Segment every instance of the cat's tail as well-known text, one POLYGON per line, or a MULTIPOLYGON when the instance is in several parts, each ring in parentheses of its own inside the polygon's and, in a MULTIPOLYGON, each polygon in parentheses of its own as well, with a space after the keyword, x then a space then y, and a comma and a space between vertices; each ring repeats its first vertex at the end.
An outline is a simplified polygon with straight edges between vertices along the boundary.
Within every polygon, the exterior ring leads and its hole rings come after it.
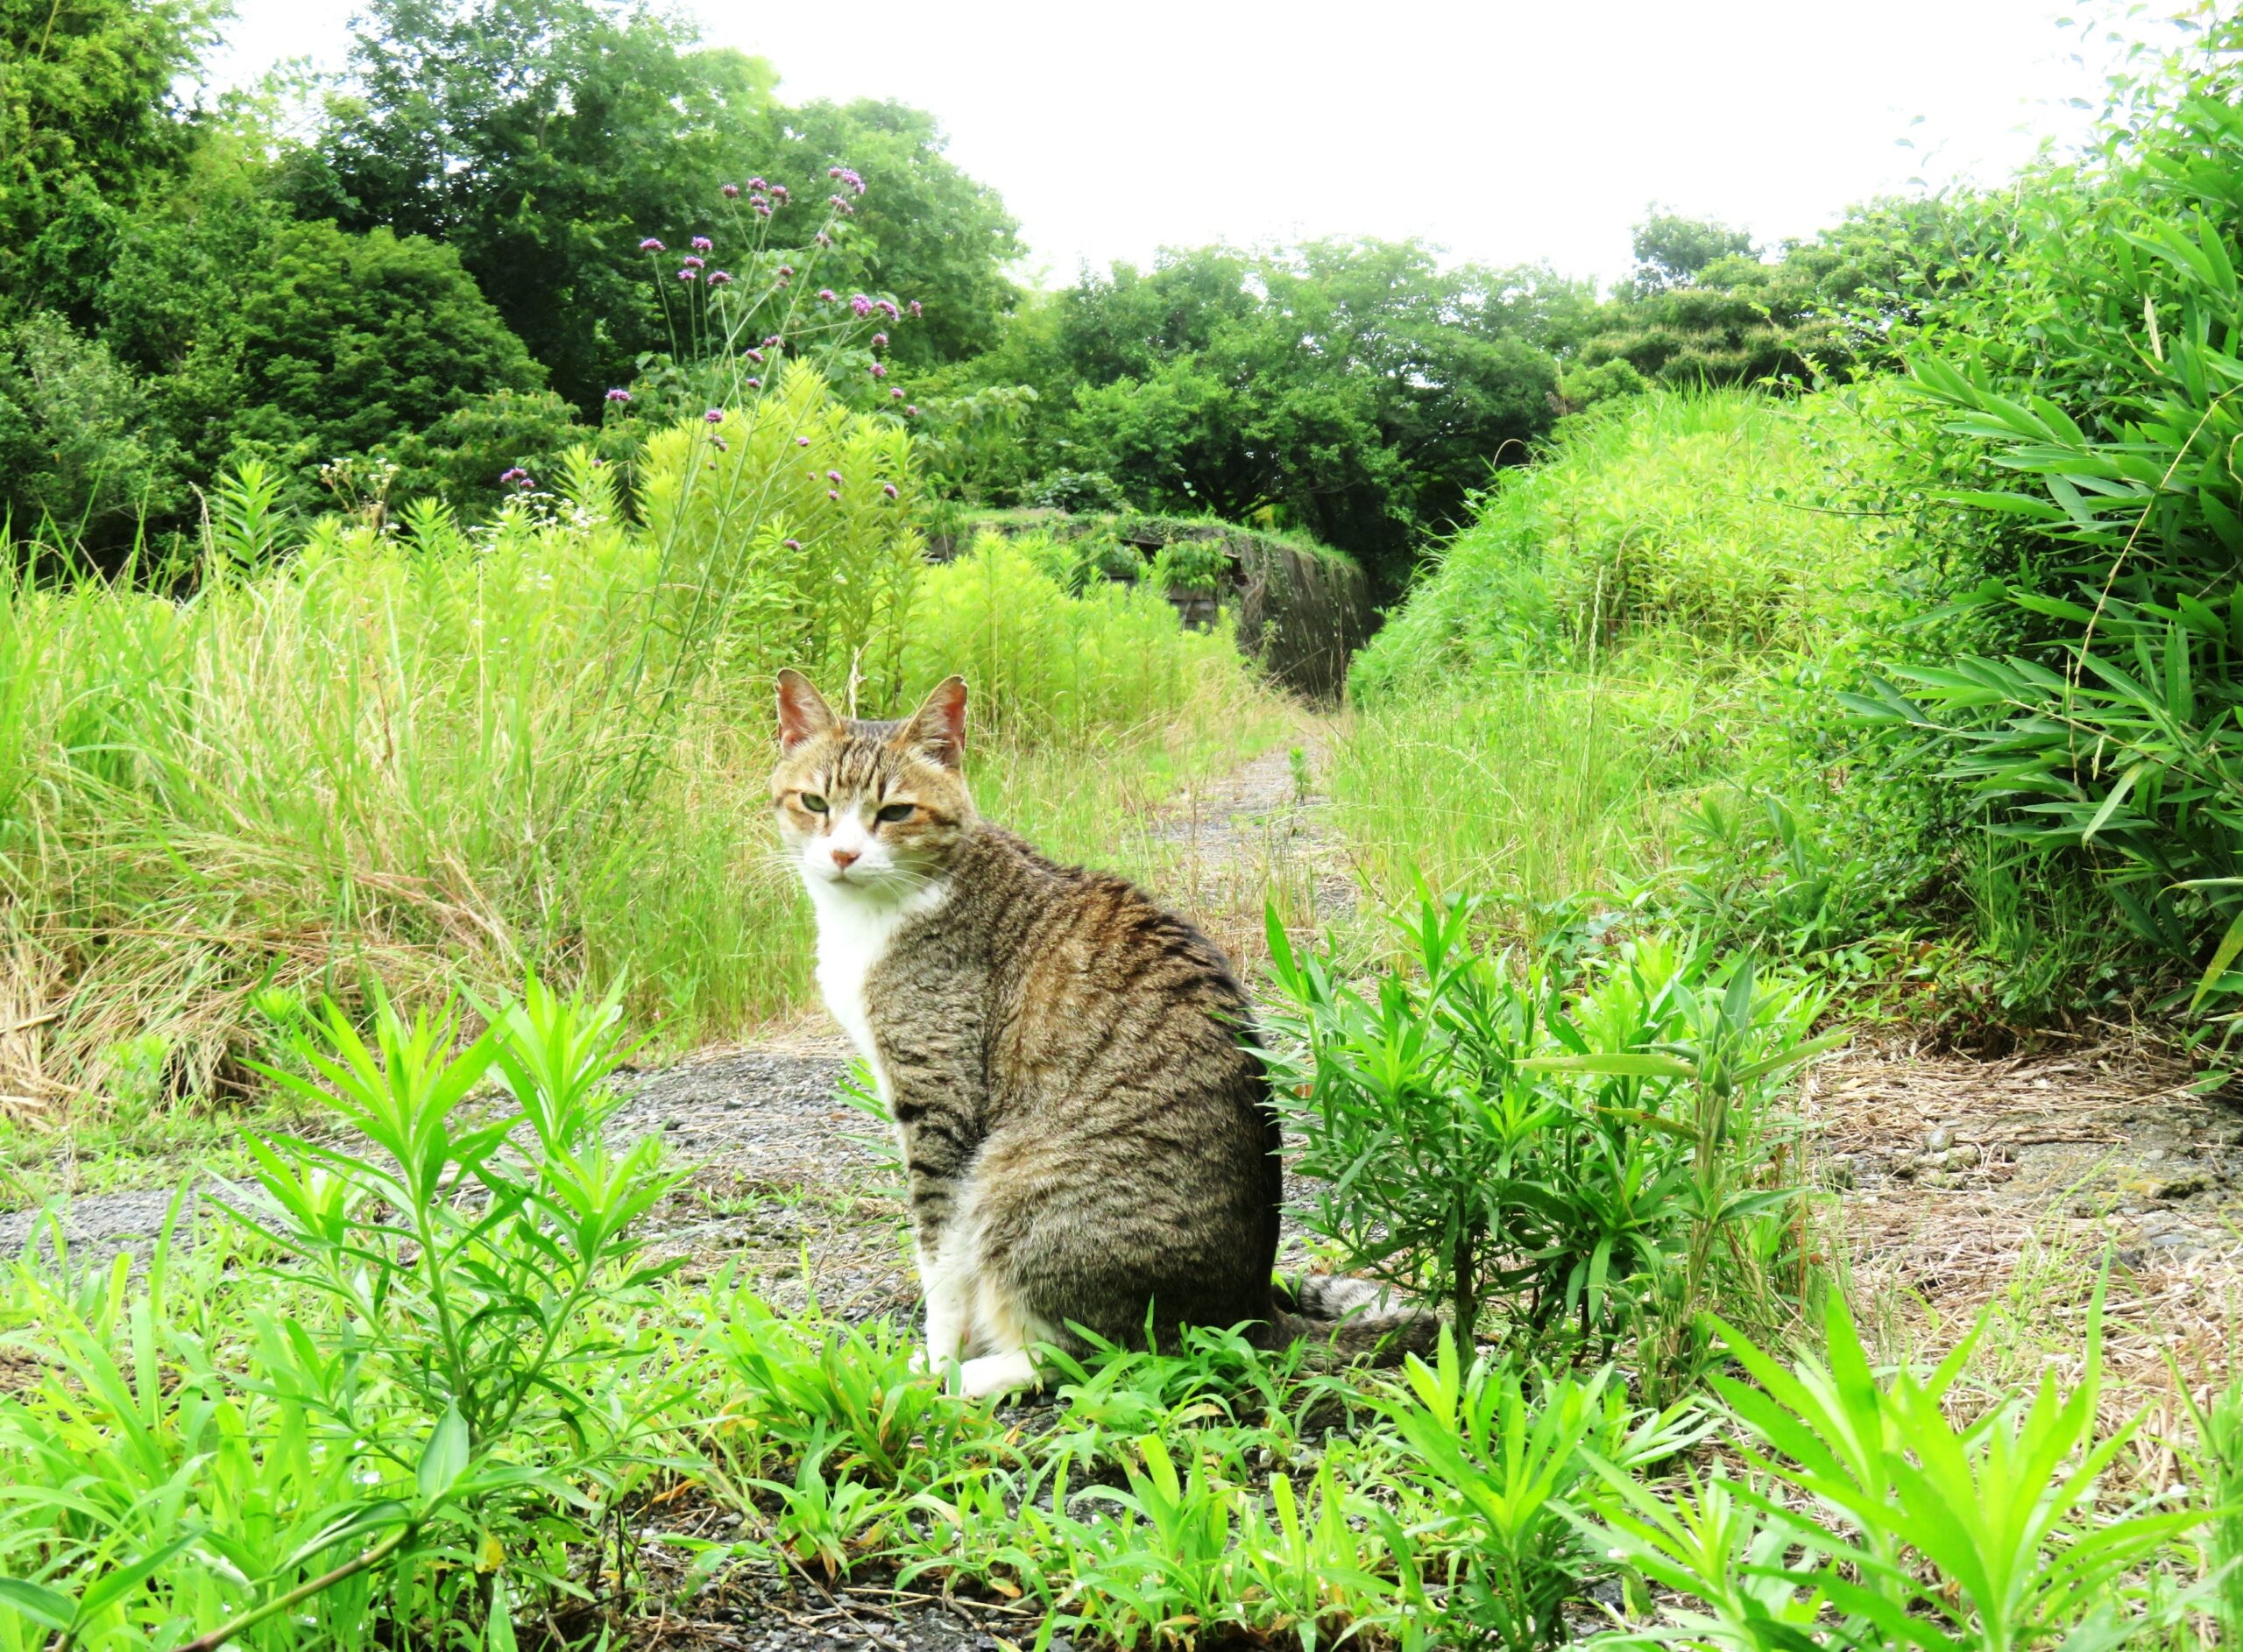
POLYGON ((1268 1345, 1276 1348, 1306 1343, 1311 1365, 1322 1368, 1355 1363, 1397 1366, 1410 1352, 1430 1358, 1438 1341, 1440 1321, 1432 1311, 1403 1306, 1388 1288, 1369 1281, 1334 1275, 1303 1274, 1273 1280, 1271 1310, 1268 1317, 1268 1345))

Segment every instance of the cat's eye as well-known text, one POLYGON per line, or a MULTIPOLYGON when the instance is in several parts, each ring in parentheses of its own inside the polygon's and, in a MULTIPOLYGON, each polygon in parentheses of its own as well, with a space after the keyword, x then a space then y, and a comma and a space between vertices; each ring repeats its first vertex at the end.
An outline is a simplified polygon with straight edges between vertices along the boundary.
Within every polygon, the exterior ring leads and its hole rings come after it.
POLYGON ((896 802, 883 806, 877 812, 877 822, 883 823, 897 823, 909 819, 915 811, 916 805, 906 802, 896 802))
POLYGON ((799 794, 800 805, 807 811, 815 814, 825 814, 829 807, 826 801, 822 795, 807 793, 799 794))

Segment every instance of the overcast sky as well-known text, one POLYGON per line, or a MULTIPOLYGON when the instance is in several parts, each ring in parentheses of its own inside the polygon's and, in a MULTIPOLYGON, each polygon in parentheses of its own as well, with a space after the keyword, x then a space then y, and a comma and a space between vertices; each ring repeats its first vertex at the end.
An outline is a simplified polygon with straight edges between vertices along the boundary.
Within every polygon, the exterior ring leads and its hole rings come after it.
MULTIPOLYGON (((787 99, 894 96, 935 112, 962 167, 998 188, 1023 227, 1029 276, 1065 282, 1082 260, 1148 259, 1158 247, 1348 234, 1421 237, 1459 257, 1505 264, 1545 258, 1566 272, 1616 278, 1628 268, 1628 229, 1649 201, 1744 224, 1765 241, 1811 233, 1852 201, 1923 179, 2004 176, 2044 135, 2077 138, 2100 82, 2049 0, 1607 0, 1603 2, 1389 0, 1384 4, 1149 0, 1111 5, 873 0, 773 6, 692 0, 708 39, 771 59, 787 99)), ((340 67, 356 0, 239 0, 220 79, 247 80, 287 56, 340 67)))

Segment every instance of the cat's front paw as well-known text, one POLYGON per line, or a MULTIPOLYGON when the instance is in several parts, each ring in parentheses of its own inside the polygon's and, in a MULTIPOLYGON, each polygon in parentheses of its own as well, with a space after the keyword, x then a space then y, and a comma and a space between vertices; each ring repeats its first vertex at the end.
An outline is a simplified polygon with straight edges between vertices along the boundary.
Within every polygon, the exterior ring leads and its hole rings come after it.
POLYGON ((1008 1352, 980 1357, 966 1361, 959 1370, 959 1387, 961 1396, 970 1401, 988 1398, 1037 1385, 1037 1375, 1032 1359, 1024 1349, 1008 1352))

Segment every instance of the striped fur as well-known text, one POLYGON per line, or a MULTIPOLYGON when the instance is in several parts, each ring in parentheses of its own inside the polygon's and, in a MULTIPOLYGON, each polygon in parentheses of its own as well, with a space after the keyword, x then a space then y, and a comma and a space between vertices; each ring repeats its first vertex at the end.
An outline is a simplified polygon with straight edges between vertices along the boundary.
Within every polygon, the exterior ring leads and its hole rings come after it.
POLYGON ((905 724, 844 723, 791 672, 781 683, 782 758, 773 785, 779 824, 820 913, 820 985, 874 1071, 902 1141, 927 1308, 930 1362, 962 1361, 966 1388, 992 1391, 1030 1378, 1022 1351, 1034 1340, 1080 1347, 1071 1326, 1141 1346, 1148 1327, 1168 1346, 1179 1325, 1256 1323, 1270 1344, 1313 1338, 1341 1358, 1429 1345, 1431 1317, 1383 1309, 1331 1282, 1272 1295, 1282 1187, 1278 1131, 1244 992, 1222 953, 1195 928, 1118 877, 1057 864, 975 814, 961 773, 965 689, 953 678, 905 724))

